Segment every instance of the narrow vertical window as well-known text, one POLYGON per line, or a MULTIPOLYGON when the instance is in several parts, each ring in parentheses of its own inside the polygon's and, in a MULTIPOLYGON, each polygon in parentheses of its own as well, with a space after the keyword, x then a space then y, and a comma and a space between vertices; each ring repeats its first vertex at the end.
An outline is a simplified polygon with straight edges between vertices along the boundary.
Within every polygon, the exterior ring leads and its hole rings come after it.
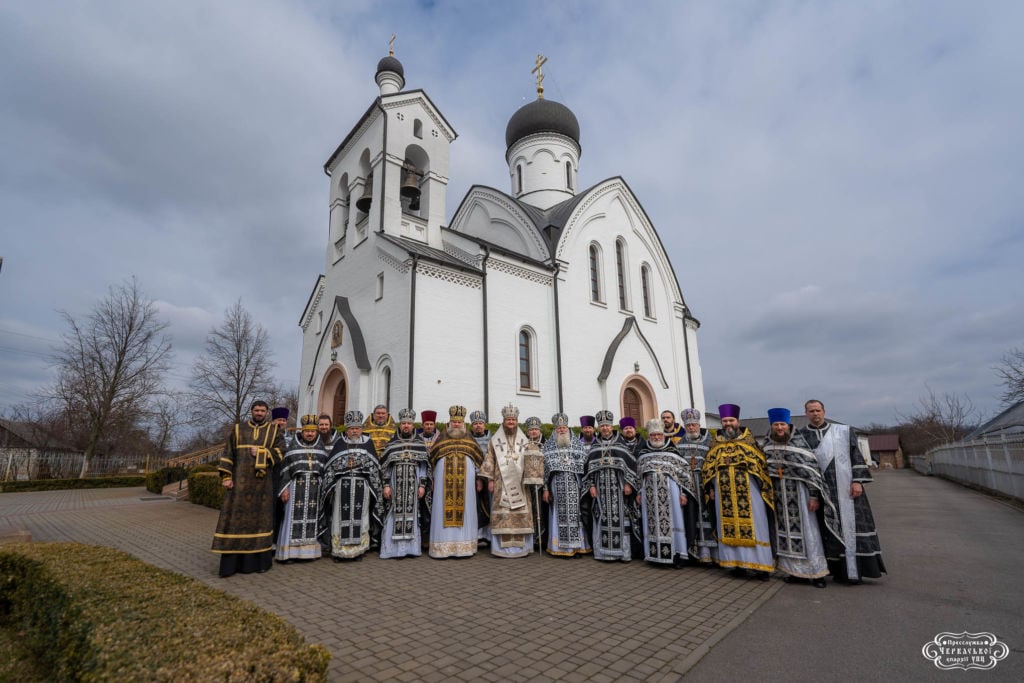
POLYGON ((591 300, 597 302, 601 302, 600 275, 600 270, 599 263, 600 255, 597 245, 591 244, 589 250, 590 277, 591 291, 591 300))
POLYGON ((521 194, 523 191, 523 180, 522 165, 517 163, 516 169, 517 181, 516 189, 517 194, 521 194))
POLYGON ((644 314, 647 318, 654 318, 654 313, 651 295, 650 276, 650 268, 645 264, 641 269, 641 278, 644 314))
POLYGON ((384 367, 382 378, 383 388, 383 403, 388 409, 389 415, 391 408, 390 404, 391 392, 391 371, 390 367, 384 367))
POLYGON ((616 241, 615 251, 617 272, 618 301, 620 310, 628 310, 627 299, 624 246, 621 239, 616 241))
POLYGON ((521 389, 532 389, 532 351, 531 336, 527 330, 521 330, 519 334, 519 385, 521 389))
POLYGON ((565 164, 566 180, 566 186, 568 190, 573 190, 573 171, 572 162, 566 160, 565 164))
POLYGON ((376 282, 376 300, 382 300, 384 293, 384 273, 382 272, 377 275, 376 282))
POLYGON ((414 119, 413 131, 414 137, 422 139, 423 136, 422 131, 422 123, 420 119, 414 119))

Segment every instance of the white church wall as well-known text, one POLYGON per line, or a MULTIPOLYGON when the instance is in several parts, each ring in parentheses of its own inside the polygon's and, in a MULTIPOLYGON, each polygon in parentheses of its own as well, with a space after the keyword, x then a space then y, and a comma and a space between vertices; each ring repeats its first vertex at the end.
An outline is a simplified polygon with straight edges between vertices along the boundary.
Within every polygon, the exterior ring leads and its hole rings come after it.
POLYGON ((448 407, 456 404, 465 406, 470 410, 481 408, 483 403, 482 292, 479 278, 440 268, 432 264, 421 263, 416 282, 416 334, 413 408, 417 410, 432 409, 439 413, 439 420, 446 421, 448 407))
POLYGON ((532 414, 546 420, 556 411, 558 405, 554 326, 552 313, 550 275, 537 269, 505 261, 491 260, 488 272, 488 331, 490 390, 488 415, 497 415, 501 407, 511 402, 520 407, 522 419, 532 414), (534 343, 534 363, 533 376, 537 384, 528 390, 519 387, 519 331, 526 327, 534 343))
MULTIPOLYGON (((607 404, 598 406, 581 403, 566 404, 587 414, 604 407, 620 413, 620 390, 624 381, 634 373, 634 363, 639 361, 642 374, 654 390, 659 404, 677 411, 679 406, 689 406, 689 392, 682 326, 674 310, 681 307, 675 296, 676 288, 665 258, 648 225, 622 196, 625 191, 613 187, 583 206, 559 247, 560 259, 568 263, 564 286, 560 293, 560 308, 578 312, 582 324, 563 334, 563 348, 581 348, 582 352, 563 357, 564 365, 572 369, 563 375, 575 384, 565 393, 586 396, 595 391, 606 351, 628 317, 632 316, 657 357, 669 386, 663 387, 647 351, 632 331, 619 347, 611 371, 599 399, 607 404), (601 257, 600 272, 602 302, 592 302, 589 257, 590 243, 599 244, 601 257), (617 277, 616 240, 624 243, 627 300, 625 309, 620 308, 617 277), (644 263, 649 266, 653 316, 644 316, 641 267, 644 263)), ((691 338, 691 360, 696 354, 696 335, 691 338)))

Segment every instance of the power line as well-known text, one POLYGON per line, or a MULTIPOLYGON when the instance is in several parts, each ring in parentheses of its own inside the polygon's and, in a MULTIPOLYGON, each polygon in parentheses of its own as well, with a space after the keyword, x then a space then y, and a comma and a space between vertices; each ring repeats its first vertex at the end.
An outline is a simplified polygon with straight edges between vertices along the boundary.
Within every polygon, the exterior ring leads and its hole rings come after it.
POLYGON ((41 358, 50 358, 50 353, 43 351, 33 351, 23 348, 15 348, 12 346, 0 346, 0 351, 10 351, 14 353, 24 353, 27 355, 34 355, 41 358))
POLYGON ((59 340, 54 339, 50 338, 27 334, 6 329, 0 328, 0 334, 7 334, 45 341, 52 343, 59 343, 59 340))

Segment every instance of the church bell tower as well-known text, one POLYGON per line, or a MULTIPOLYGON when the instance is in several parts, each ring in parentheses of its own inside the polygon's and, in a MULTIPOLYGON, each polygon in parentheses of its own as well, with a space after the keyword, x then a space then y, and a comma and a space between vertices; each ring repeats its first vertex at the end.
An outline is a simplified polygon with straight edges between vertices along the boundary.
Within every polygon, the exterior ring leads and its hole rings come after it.
POLYGON ((450 145, 457 134, 423 90, 407 90, 403 65, 394 55, 394 39, 392 35, 389 54, 378 62, 374 78, 380 93, 324 165, 325 172, 331 179, 329 200, 330 220, 327 266, 328 271, 353 248, 375 232, 416 240, 438 249, 442 248, 440 229, 445 220, 450 145))

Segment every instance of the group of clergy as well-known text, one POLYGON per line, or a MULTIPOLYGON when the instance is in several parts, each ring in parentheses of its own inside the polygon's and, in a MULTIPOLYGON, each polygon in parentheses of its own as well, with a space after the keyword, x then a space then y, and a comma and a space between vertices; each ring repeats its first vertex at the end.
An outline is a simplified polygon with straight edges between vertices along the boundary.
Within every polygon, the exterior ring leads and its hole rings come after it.
POLYGON ((771 433, 759 442, 739 422, 739 406, 720 405, 722 430, 702 429, 700 411, 683 409, 679 426, 670 410, 645 425, 646 437, 639 437, 632 417, 617 421, 607 409, 581 418, 578 436, 564 412, 551 416, 551 436, 543 439, 540 419, 531 416, 520 426, 518 409, 510 404, 501 410, 502 425, 491 435, 483 411, 468 414, 464 406, 451 406, 445 429, 437 429, 436 412, 424 410, 417 430, 415 410, 400 409, 397 421, 380 405, 366 418, 357 410, 347 412, 342 433, 335 433, 328 415, 304 415, 295 438, 264 432, 260 444, 260 421, 237 426, 221 461, 221 477, 227 491, 213 550, 222 554, 221 574, 267 569, 271 550, 278 561, 317 559, 326 553, 337 560, 357 559, 373 548, 384 558, 419 556, 425 549, 432 558, 469 557, 484 545, 497 557, 523 557, 540 547, 557 556, 591 555, 600 560, 630 561, 635 555, 653 563, 720 565, 736 575, 767 579, 776 568, 790 580, 823 587, 825 575, 852 585, 885 572, 863 483, 872 478, 848 426, 826 422, 822 403, 813 399, 804 406, 811 424, 795 433, 787 409, 770 410, 771 433), (282 501, 274 530, 265 529, 265 511, 249 516, 251 524, 231 527, 245 509, 260 506, 256 490, 282 501), (249 476, 244 497, 237 491, 238 463, 259 465, 272 477, 249 476), (229 546, 242 554, 261 553, 260 563, 231 562, 229 546))

